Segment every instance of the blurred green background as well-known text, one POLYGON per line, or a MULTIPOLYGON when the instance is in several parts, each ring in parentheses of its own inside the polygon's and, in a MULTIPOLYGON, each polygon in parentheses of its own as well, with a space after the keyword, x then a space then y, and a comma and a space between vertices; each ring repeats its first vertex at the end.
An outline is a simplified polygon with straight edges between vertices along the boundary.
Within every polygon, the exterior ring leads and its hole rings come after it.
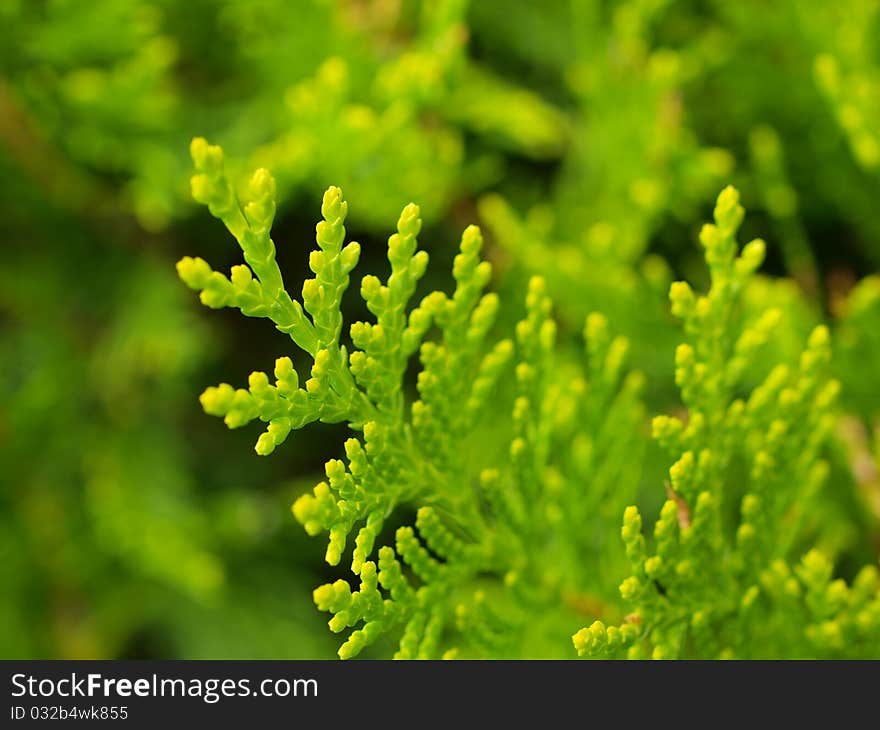
MULTIPOLYGON (((426 222, 422 240, 434 261, 427 286, 444 288, 460 230, 475 221, 486 230, 498 290, 517 304, 527 275, 545 275, 565 336, 574 339, 587 313, 600 308, 633 343, 635 364, 646 372, 651 409, 675 407, 671 354, 679 335, 665 302, 673 276, 706 283, 695 235, 724 184, 739 186, 748 214, 744 234, 769 240, 767 275, 748 297, 750 307, 782 306, 786 316, 774 347, 789 353, 817 320, 831 321, 846 410, 829 506, 848 516, 829 548, 843 559, 876 559, 880 492, 877 474, 880 402, 880 178, 880 1, 763 1, 416 0, 0 0, 0 578, 0 656, 7 658, 313 658, 334 656, 336 643, 311 603, 311 588, 336 574, 322 568, 323 545, 307 538, 288 513, 291 502, 319 478, 323 461, 340 452, 343 430, 322 425, 297 434, 268 460, 252 452, 256 432, 243 435, 202 414, 196 397, 209 383, 245 381, 248 373, 289 352, 289 342, 265 323, 202 308, 175 276, 174 262, 184 254, 202 255, 219 268, 238 262, 236 246, 218 224, 190 201, 188 142, 196 134, 223 145, 236 175, 264 165, 278 178, 280 202, 274 237, 289 281, 303 278, 324 188, 339 184, 350 202, 349 235, 365 246, 359 272, 384 271, 384 242, 405 203, 417 201, 426 222)), ((352 316, 362 316, 354 297, 346 302, 352 316)))

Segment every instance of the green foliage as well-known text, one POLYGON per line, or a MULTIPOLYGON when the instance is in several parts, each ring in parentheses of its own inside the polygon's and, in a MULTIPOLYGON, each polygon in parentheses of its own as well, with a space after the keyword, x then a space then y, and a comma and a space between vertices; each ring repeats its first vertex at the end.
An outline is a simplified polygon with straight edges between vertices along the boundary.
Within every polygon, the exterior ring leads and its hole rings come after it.
POLYGON ((137 247, 122 239, 109 242, 79 231, 69 218, 21 194, 15 199, 29 223, 24 229, 4 210, 11 231, 22 231, 7 242, 10 265, 0 268, 0 356, 6 365, 0 378, 0 463, 2 502, 0 521, 1 576, 8 588, 0 601, 0 650, 3 656, 71 658, 186 653, 192 656, 270 656, 302 646, 320 651, 321 642, 284 614, 298 600, 297 592, 275 587, 275 600, 247 600, 243 595, 267 593, 280 559, 291 576, 303 572, 285 556, 274 556, 264 543, 279 533, 275 510, 282 511, 285 499, 266 472, 259 476, 262 487, 228 462, 224 478, 191 467, 200 439, 184 436, 191 409, 186 405, 204 364, 218 351, 206 326, 186 306, 186 296, 157 251, 137 257, 137 247), (214 484, 207 496, 198 486, 204 480, 214 484), (259 555, 262 572, 246 566, 259 555))
POLYGON ((832 564, 817 549, 792 562, 806 536, 816 529, 816 495, 829 471, 820 453, 834 425, 833 408, 840 384, 829 377, 830 338, 824 325, 813 330, 796 368, 780 363, 747 395, 740 390, 743 372, 754 366, 755 353, 774 332, 779 312, 769 309, 757 321, 735 327, 738 298, 764 257, 765 242, 754 240, 737 253, 736 233, 744 215, 736 191, 729 187, 718 197, 713 224, 705 225, 700 236, 712 278, 708 294, 697 297, 686 282, 674 283, 670 292, 673 313, 682 319, 690 341, 676 348, 676 378, 687 413, 686 419, 659 415, 653 422, 654 435, 676 460, 669 470, 668 495, 654 526, 651 550, 642 532, 642 520, 637 507, 626 508, 621 532, 633 573, 620 584, 621 597, 634 607, 625 624, 607 629, 600 620, 573 636, 578 652, 596 654, 628 647, 629 656, 731 658, 876 656, 880 648, 880 577, 875 566, 864 566, 850 588, 842 579, 832 581, 832 564))
POLYGON ((193 192, 236 237, 251 268, 235 265, 228 279, 200 259, 184 258, 177 266, 182 279, 211 307, 234 306, 247 315, 268 317, 311 359, 310 377, 301 388, 290 357, 276 360, 274 385, 263 372, 252 372, 247 390, 225 384, 206 390, 201 399, 204 409, 234 429, 258 418, 269 425, 256 443, 257 454, 269 454, 294 430, 314 421, 345 421, 359 436, 345 441, 346 459, 326 462, 326 480, 296 501, 292 511, 310 535, 328 533, 327 563, 337 565, 354 535, 351 571, 361 582, 355 592, 344 578, 315 590, 317 608, 332 613, 331 631, 354 629, 338 652, 346 659, 388 632, 402 632, 397 656, 520 655, 525 635, 533 631, 536 612, 558 632, 570 607, 615 558, 615 547, 605 542, 619 510, 638 482, 637 431, 642 411, 637 398, 643 380, 636 372, 624 377, 625 340, 611 337, 605 317, 594 313, 586 324, 587 350, 580 362, 556 363, 556 329, 542 279, 530 282, 525 317, 517 324, 515 341, 490 337, 500 299, 486 291, 492 268, 479 257, 484 240, 475 225, 465 229, 453 267, 454 293, 431 292, 414 306, 410 303, 429 256, 416 248, 421 222, 416 205, 406 206, 388 243, 389 278, 384 282, 372 274, 362 278, 360 294, 376 321, 350 325, 351 353, 341 341, 340 301, 361 250, 355 242, 344 245, 346 205, 338 188, 327 189, 309 266, 316 276, 302 284, 302 305, 284 290, 268 231, 274 186, 266 170, 256 171, 245 205, 232 196, 219 149, 198 138, 192 148, 198 174, 193 178, 193 192), (496 454, 476 453, 498 380, 513 370, 515 385, 509 397, 510 429, 490 424, 505 434, 496 454), (388 522, 399 521, 402 506, 416 509, 415 526, 398 526, 392 546, 376 547, 388 522), (420 368, 413 402, 405 399, 405 375, 409 361, 417 352, 420 368), (579 488, 577 477, 592 479, 592 490, 579 488), (596 522, 596 532, 583 532, 584 521, 596 522), (617 462, 603 463, 600 455, 616 454, 617 462), (558 368, 571 371, 559 381, 558 368))
MULTIPOLYGON (((467 3, 457 0, 427 3, 409 13, 396 2, 365 9, 360 3, 307 0, 294 7, 282 0, 244 4, 228 0, 180 4, 171 0, 100 0, 87 6, 63 0, 47 3, 13 3, 4 12, 12 40, 4 53, 15 82, 2 101, 15 113, 33 117, 76 164, 76 181, 65 179, 53 183, 69 204, 88 205, 95 196, 114 198, 114 206, 130 209, 146 229, 164 230, 186 209, 184 130, 201 125, 234 149, 252 151, 254 165, 273 164, 283 199, 317 187, 324 178, 338 179, 365 201, 360 220, 379 229, 408 195, 417 195, 430 218, 436 218, 460 193, 479 188, 499 175, 505 159, 496 150, 509 150, 537 159, 559 156, 567 138, 566 116, 536 94, 503 81, 495 72, 470 61, 465 54, 467 3), (471 132, 490 142, 485 153, 464 158, 465 136, 471 132), (95 171, 128 178, 120 191, 109 189, 95 171), (284 43, 272 42, 265 29, 284 36, 284 43), (69 28, 87 28, 89 32, 72 39, 69 28), (225 79, 221 89, 207 81, 219 74, 225 79)), ((26 159, 25 166, 39 167, 39 160, 26 159)))
MULTIPOLYGON (((222 151, 199 138, 193 141, 193 193, 235 236, 249 265, 233 267, 230 278, 187 256, 177 265, 181 278, 210 307, 236 306, 246 315, 270 318, 313 361, 303 389, 289 357, 276 360, 274 386, 263 372, 252 372, 247 390, 223 384, 202 394, 203 409, 235 429, 257 418, 269 424, 255 445, 258 455, 270 454, 292 431, 314 421, 345 422, 360 435, 345 441, 346 459, 326 463, 326 480, 294 502, 293 514, 310 535, 329 534, 326 561, 338 566, 354 533, 351 571, 359 581, 357 591, 343 578, 315 589, 314 599, 335 634, 352 628, 338 655, 349 659, 389 632, 399 634, 398 658, 453 656, 528 656, 536 634, 551 644, 576 605, 606 612, 603 581, 618 555, 605 536, 637 482, 639 432, 641 375, 621 376, 627 340, 611 337, 602 314, 587 317, 585 362, 559 362, 551 306, 542 278, 529 282, 525 316, 515 327, 515 339, 487 340, 500 304, 497 295, 485 292, 492 268, 479 258, 483 237, 475 226, 466 228, 452 269, 456 288, 451 296, 436 291, 409 305, 429 258, 416 247, 421 224, 415 204, 405 207, 387 247, 391 272, 385 284, 373 274, 362 278, 360 293, 376 322, 356 322, 350 326, 351 352, 342 343, 341 299, 360 254, 358 243, 344 244, 347 206, 338 187, 326 191, 309 265, 315 276, 302 286, 302 305, 285 291, 269 232, 274 209, 274 181, 264 168, 254 173, 248 202, 238 201, 223 170, 222 151), (510 431, 497 453, 469 454, 484 408, 510 364, 513 368, 510 431), (376 545, 403 505, 416 509, 415 524, 397 527, 393 545, 376 545), (413 403, 405 401, 406 364, 417 351, 420 368, 413 403)), ((730 186, 718 198, 714 218, 699 234, 712 280, 708 295, 698 297, 684 281, 673 284, 669 298, 691 341, 676 348, 676 376, 688 417, 655 417, 654 435, 676 460, 669 471, 668 496, 654 528, 654 552, 649 553, 637 507, 626 507, 621 535, 634 573, 620 585, 620 596, 635 608, 618 627, 598 620, 573 636, 579 653, 613 652, 628 646, 630 656, 674 657, 872 655, 880 648, 880 583, 875 566, 862 569, 851 587, 832 577, 832 564, 813 549, 793 568, 786 559, 821 526, 810 518, 829 466, 820 455, 832 429, 839 383, 829 377, 830 335, 823 325, 813 331, 795 369, 780 363, 748 394, 739 394, 745 375, 780 321, 780 312, 769 308, 753 321, 741 322, 740 300, 766 253, 763 240, 752 241, 738 254, 736 236, 744 211, 730 186)))
POLYGON ((874 373, 880 371, 880 276, 874 275, 865 278, 855 286, 841 305, 839 334, 840 364, 842 375, 849 385, 848 392, 844 393, 849 409, 870 418, 880 412, 877 390, 859 376, 864 373, 874 373))
POLYGON ((865 565, 876 565, 880 540, 880 361, 878 100, 880 16, 877 0, 673 3, 663 0, 301 0, 92 0, 8 0, 0 4, 0 215, 5 249, 0 278, 0 576, 0 655, 28 657, 332 656, 335 642, 308 598, 312 585, 345 581, 319 595, 341 633, 376 641, 360 655, 574 656, 569 636, 598 619, 607 629, 580 637, 600 655, 663 651, 699 656, 867 656, 874 651, 865 565), (662 545, 651 537, 667 496, 692 523, 703 492, 719 525, 700 565, 727 577, 711 602, 694 576, 670 577, 693 541, 683 526, 662 545), (709 267, 693 241, 718 189, 735 184, 749 212, 741 236, 766 236, 766 264, 752 274, 758 244, 725 268, 732 244, 715 241, 709 267), (307 252, 296 245, 330 182, 346 191, 329 193, 309 275, 299 273, 307 252), (618 530, 630 504, 645 520, 645 556, 631 564, 618 530), (179 271, 209 306, 237 309, 253 319, 196 309, 175 278, 172 262, 197 251, 225 273, 188 258, 179 271), (257 449, 199 412, 195 388, 225 378, 242 386, 207 389, 202 404, 233 426, 254 430, 257 449), (234 254, 192 202, 192 193, 224 221, 241 245, 245 263, 226 272, 234 254), (187 144, 195 130, 222 144, 229 156, 197 143, 198 178, 191 188, 187 144), (675 312, 684 320, 686 347, 673 357, 682 335, 667 296, 674 279, 685 279, 709 301, 676 284, 675 312), (846 580, 846 609, 807 597, 846 580), (632 572, 646 590, 624 602, 617 587, 632 572), (315 538, 283 516, 292 501, 315 538), (740 545, 739 530, 754 525, 758 542, 740 545), (802 597, 783 597, 788 570, 802 597), (656 441, 649 438, 653 413, 664 413, 656 441), (347 287, 355 265, 370 275, 347 287), (389 247, 382 242, 405 207, 389 247), (736 607, 755 588, 752 609, 736 607))

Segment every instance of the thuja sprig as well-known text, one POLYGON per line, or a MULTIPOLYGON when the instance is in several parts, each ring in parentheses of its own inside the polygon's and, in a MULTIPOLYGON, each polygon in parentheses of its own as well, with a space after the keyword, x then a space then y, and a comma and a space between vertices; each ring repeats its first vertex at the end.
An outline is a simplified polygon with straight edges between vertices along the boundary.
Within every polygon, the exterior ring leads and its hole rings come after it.
POLYGON ((863 568, 851 586, 832 578, 832 564, 816 549, 801 557, 793 554, 806 516, 828 472, 821 450, 834 424, 833 405, 840 385, 829 376, 830 346, 828 329, 821 325, 811 333, 798 365, 778 364, 751 393, 742 393, 743 374, 754 365, 757 351, 771 336, 779 315, 772 310, 744 326, 736 325, 738 299, 764 258, 764 242, 754 240, 737 253, 736 233, 744 215, 736 191, 729 187, 719 195, 712 224, 706 224, 700 235, 712 282, 708 294, 697 296, 685 282, 673 283, 670 293, 673 314, 682 319, 689 340, 675 350, 676 378, 688 416, 657 416, 653 423, 654 436, 676 459, 669 470, 668 497, 654 526, 651 546, 645 536, 638 508, 626 508, 621 533, 633 571, 620 585, 621 596, 632 607, 627 621, 615 628, 598 621, 574 635, 574 645, 581 655, 613 655, 625 649, 634 657, 773 657, 832 656, 845 649, 849 656, 877 654, 880 623, 880 597, 876 567, 863 568))
POLYGON ((228 227, 246 259, 226 277, 200 259, 185 258, 177 265, 182 278, 211 307, 233 306, 249 316, 269 318, 310 361, 310 377, 302 388, 291 357, 275 362, 274 382, 263 372, 251 373, 247 389, 224 384, 204 391, 202 405, 234 429, 258 418, 268 424, 255 450, 268 455, 294 430, 316 420, 347 423, 355 435, 344 443, 345 458, 327 461, 324 480, 293 504, 293 513, 310 535, 328 534, 327 561, 336 566, 350 548, 355 586, 343 578, 314 590, 314 600, 334 632, 349 632, 338 653, 351 658, 385 634, 399 638, 398 658, 527 655, 531 636, 562 636, 579 611, 599 617, 573 637, 579 654, 646 656, 832 656, 876 653, 880 626, 877 569, 867 566, 850 585, 833 577, 833 564, 816 549, 801 554, 806 518, 828 470, 821 451, 832 428, 838 384, 829 375, 830 346, 827 328, 815 328, 797 364, 778 364, 750 391, 759 352, 780 319, 776 310, 742 323, 741 296, 764 258, 764 242, 753 241, 738 252, 736 234, 744 212, 732 187, 719 196, 714 219, 700 234, 711 279, 709 293, 698 296, 685 282, 672 285, 672 312, 683 321, 688 340, 675 351, 676 377, 687 415, 655 417, 653 435, 672 456, 665 502, 648 541, 636 506, 625 508, 620 557, 605 536, 638 485, 641 375, 623 370, 627 341, 613 337, 602 314, 587 317, 585 359, 561 358, 545 283, 534 277, 529 284, 524 315, 512 338, 490 338, 500 299, 486 289, 492 270, 480 257, 483 237, 475 226, 466 228, 453 266, 454 292, 433 292, 414 305, 411 300, 429 259, 418 247, 419 210, 406 206, 388 243, 389 277, 364 276, 359 291, 374 319, 348 327, 351 348, 345 343, 341 299, 359 255, 357 243, 345 243, 346 203, 339 188, 327 189, 309 265, 315 276, 303 283, 301 302, 286 291, 269 231, 274 213, 274 182, 264 169, 253 175, 247 201, 238 200, 224 172, 220 148, 195 140, 193 192, 228 227), (507 408, 500 452, 475 454, 470 445, 487 439, 483 419, 507 408), (403 504, 417 509, 415 523, 397 528, 392 545, 376 546, 381 531, 403 504), (632 570, 618 590, 628 610, 619 610, 605 580, 625 558, 632 570), (403 376, 413 356, 420 361, 415 400, 404 397, 403 376), (497 399, 500 379, 510 380, 511 403, 497 399), (604 616, 625 616, 622 624, 606 626, 604 616))
POLYGON ((273 383, 262 371, 251 374, 247 390, 226 384, 207 389, 201 398, 204 408, 234 428, 259 418, 269 425, 256 444, 258 454, 269 454, 294 430, 316 420, 347 422, 355 435, 344 443, 345 458, 327 461, 324 480, 293 504, 293 514, 310 535, 328 534, 327 562, 338 565, 349 548, 357 588, 343 578, 314 590, 316 607, 331 614, 330 630, 349 633, 338 655, 352 658, 385 633, 399 636, 398 657, 519 656, 540 622, 563 648, 575 611, 603 604, 599 564, 614 565, 615 548, 583 525, 609 533, 620 509, 600 508, 633 496, 640 451, 635 438, 642 411, 638 398, 642 377, 623 371, 627 341, 612 336, 604 316, 592 314, 585 329, 587 348, 582 362, 560 361, 556 346, 556 328, 543 279, 530 281, 523 316, 512 338, 490 338, 500 303, 497 294, 486 291, 492 267, 481 259, 482 235, 476 225, 465 228, 453 266, 454 292, 431 292, 414 306, 411 299, 429 261, 426 252, 417 250, 421 223, 417 205, 406 206, 388 243, 389 278, 366 275, 359 291, 374 319, 349 326, 351 350, 345 345, 340 303, 359 253, 357 243, 344 244, 346 204, 338 188, 327 190, 309 264, 316 277, 303 283, 301 303, 286 292, 269 233, 274 207, 272 177, 262 169, 252 177, 248 201, 239 201, 224 173, 221 150, 197 139, 191 147, 196 168, 192 192, 236 237, 246 260, 226 277, 200 259, 185 258, 177 265, 182 278, 210 307, 237 306, 245 315, 269 318, 311 361, 311 378, 301 387, 291 357, 276 360, 273 383), (398 527, 392 545, 375 545, 398 506, 416 507, 415 524, 398 527), (404 396, 403 377, 412 357, 420 362, 414 400, 404 396), (501 433, 499 453, 477 453, 472 444, 486 438, 487 430, 501 433), (603 465, 600 453, 628 453, 620 468, 603 465), (510 382, 512 401, 496 401, 502 377, 510 382))
POLYGON ((193 195, 226 225, 241 247, 246 264, 234 266, 228 276, 211 269, 204 259, 185 257, 177 265, 179 275, 190 288, 200 291, 200 300, 211 308, 236 307, 248 316, 268 318, 312 359, 311 376, 301 388, 290 358, 278 358, 274 368, 274 385, 265 373, 257 371, 250 375, 247 389, 235 389, 226 383, 206 390, 201 397, 202 406, 212 415, 222 416, 230 428, 241 427, 258 418, 269 424, 257 443, 256 451, 263 455, 271 453, 294 430, 314 421, 363 423, 372 415, 373 407, 356 387, 347 363, 346 348, 339 341, 342 323, 338 305, 349 282, 349 273, 358 261, 360 249, 354 241, 343 248, 347 207, 338 188, 330 188, 324 196, 321 221, 316 228, 317 251, 313 251, 308 264, 316 277, 305 281, 302 288, 302 305, 286 292, 269 231, 275 214, 275 183, 266 169, 257 170, 250 182, 251 201, 241 204, 223 170, 222 150, 197 137, 190 148, 198 172, 192 179, 193 195))

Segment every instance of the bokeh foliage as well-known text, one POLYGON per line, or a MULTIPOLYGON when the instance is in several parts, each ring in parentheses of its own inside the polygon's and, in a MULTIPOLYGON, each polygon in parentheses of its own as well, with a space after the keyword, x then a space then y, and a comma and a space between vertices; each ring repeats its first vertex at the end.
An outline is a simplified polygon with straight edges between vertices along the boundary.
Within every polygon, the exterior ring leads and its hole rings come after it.
MULTIPOLYGON (((559 348, 575 352, 585 316, 598 309, 630 344, 629 363, 643 372, 649 413, 676 409, 672 351, 680 338, 665 295, 674 277, 706 285, 696 234, 723 185, 735 183, 749 212, 744 234, 768 239, 768 264, 742 295, 746 319, 777 306, 782 314, 766 353, 768 363, 794 359, 814 324, 829 323, 841 409, 822 506, 827 518, 820 545, 845 577, 877 557, 880 514, 880 286, 876 273, 880 258, 880 3, 874 0, 756 2, 416 0, 192 0, 5 0, 0 8, 0 226, 4 254, 0 270, 0 648, 3 657, 332 657, 335 648, 310 600, 311 586, 340 574, 320 567, 323 547, 307 539, 289 516, 289 504, 319 479, 323 461, 339 455, 340 431, 331 425, 297 435, 270 459, 257 458, 246 440, 203 417, 195 396, 207 381, 244 381, 254 365, 287 353, 284 336, 260 322, 205 316, 175 279, 174 263, 181 255, 202 251, 218 264, 234 263, 234 254, 190 199, 189 138, 200 134, 224 145, 233 177, 267 166, 278 179, 277 238, 282 269, 296 281, 311 245, 314 212, 327 185, 340 185, 353 205, 346 226, 361 244, 364 271, 381 271, 385 237, 405 204, 418 202, 433 265, 419 287, 446 290, 460 232, 469 222, 483 225, 496 288, 505 300, 521 302, 529 276, 544 276, 560 326, 559 348)), ((643 515, 657 514, 667 465, 660 450, 648 444, 637 490, 643 515)), ((510 329, 522 312, 501 310, 497 327, 510 329)), ((356 296, 344 298, 353 320, 362 315, 356 296)))

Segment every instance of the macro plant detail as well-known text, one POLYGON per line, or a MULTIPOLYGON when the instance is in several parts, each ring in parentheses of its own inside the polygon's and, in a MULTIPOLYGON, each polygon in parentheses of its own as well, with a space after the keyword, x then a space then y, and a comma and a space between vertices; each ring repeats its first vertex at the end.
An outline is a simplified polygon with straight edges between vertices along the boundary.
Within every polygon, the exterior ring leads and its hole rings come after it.
POLYGON ((738 252, 736 234, 744 214, 735 190, 727 187, 718 198, 714 218, 699 234, 711 275, 710 292, 698 297, 686 282, 675 282, 669 290, 673 313, 683 321, 688 340, 675 350, 676 375, 687 417, 659 415, 653 419, 653 435, 676 460, 669 469, 668 498, 653 527, 653 544, 649 550, 638 508, 626 508, 621 533, 633 571, 620 585, 621 596, 634 610, 622 625, 607 627, 599 619, 573 636, 579 654, 615 654, 626 648, 628 657, 678 658, 690 656, 732 658, 834 656, 843 651, 871 658, 880 648, 880 576, 875 565, 863 566, 850 587, 842 579, 832 580, 832 564, 815 548, 793 559, 815 526, 816 496, 830 468, 821 455, 835 424, 834 408, 840 384, 829 375, 830 335, 825 325, 814 328, 796 366, 778 363, 754 389, 742 390, 743 373, 754 366, 755 352, 772 337, 781 312, 767 309, 756 321, 737 325, 736 308, 740 294, 764 259, 765 242, 755 239, 738 252))
POLYGON ((417 248, 421 222, 416 205, 405 207, 388 242, 389 277, 363 276, 359 293, 376 321, 351 323, 346 346, 340 304, 360 255, 359 243, 345 241, 346 201, 337 187, 325 192, 309 267, 315 276, 302 284, 302 304, 286 291, 270 232, 275 209, 273 177, 263 168, 253 174, 247 201, 240 201, 224 171, 222 150, 199 137, 192 142, 194 197, 232 232, 245 257, 226 277, 198 257, 179 261, 178 274, 209 308, 236 307, 246 316, 269 318, 311 361, 310 376, 301 387, 293 360, 285 355, 275 362, 274 378, 255 370, 245 390, 224 383, 201 394, 203 409, 235 429, 257 419, 269 424, 255 445, 258 455, 269 455, 295 431, 314 421, 345 422, 356 435, 344 443, 345 458, 327 461, 324 481, 293 503, 293 514, 311 536, 327 533, 326 562, 335 567, 351 547, 351 579, 340 578, 313 591, 317 609, 331 614, 330 631, 349 632, 338 654, 350 659, 385 635, 397 636, 396 658, 529 657, 535 634, 552 644, 580 612, 625 617, 608 627, 600 617, 572 637, 579 654, 665 658, 830 655, 843 649, 876 652, 880 636, 880 582, 875 566, 863 567, 851 586, 832 578, 832 565, 815 549, 792 566, 789 555, 810 535, 813 500, 829 469, 821 454, 835 423, 833 408, 840 384, 829 375, 830 345, 827 327, 814 328, 796 366, 778 362, 749 392, 742 392, 743 378, 780 321, 780 311, 770 308, 754 321, 741 322, 740 298, 764 258, 765 242, 755 239, 739 252, 736 235, 744 214, 737 191, 729 186, 718 197, 714 218, 699 234, 712 282, 708 293, 698 297, 685 281, 672 284, 669 300, 689 339, 675 351, 675 375, 687 416, 656 416, 653 435, 674 459, 650 552, 634 497, 638 481, 643 375, 625 371, 627 339, 611 336, 607 318, 595 312, 585 320, 585 350, 579 359, 558 358, 553 308, 543 278, 533 277, 512 339, 492 335, 501 299, 487 290, 492 266, 480 258, 483 239, 476 225, 465 229, 453 267, 454 293, 433 291, 413 305, 413 295, 428 266, 428 253, 417 248), (494 453, 469 453, 469 443, 507 397, 509 426, 494 453), (609 567, 623 563, 610 526, 623 514, 622 545, 632 572, 618 587, 622 604, 608 593, 609 567), (415 510, 414 524, 397 525, 392 544, 381 544, 383 529, 400 520, 402 510, 415 510), (411 357, 419 362, 414 395, 407 398, 406 372, 411 357))
POLYGON ((303 659, 356 656, 878 658, 875 572, 880 566, 880 134, 880 5, 876 0, 674 3, 663 0, 258 0, 92 0, 9 0, 0 4, 0 206, 4 251, 0 284, 0 656, 29 659, 303 659))

